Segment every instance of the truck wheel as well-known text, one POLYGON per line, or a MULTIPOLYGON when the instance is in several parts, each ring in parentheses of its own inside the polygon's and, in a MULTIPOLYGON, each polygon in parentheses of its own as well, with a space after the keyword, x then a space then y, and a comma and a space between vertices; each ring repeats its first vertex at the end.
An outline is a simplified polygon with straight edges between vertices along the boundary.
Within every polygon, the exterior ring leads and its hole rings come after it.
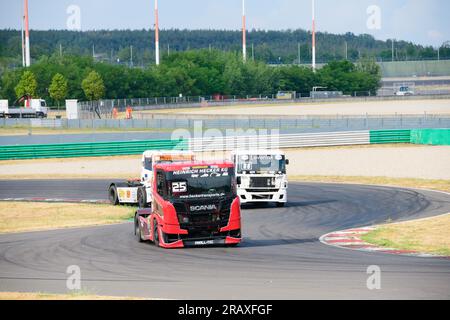
POLYGON ((275 205, 280 208, 285 206, 285 203, 283 202, 279 202, 275 205))
POLYGON ((138 216, 136 213, 135 217, 134 222, 135 220, 135 235, 138 242, 143 242, 141 230, 139 222, 138 216))
POLYGON ((138 204, 140 208, 146 208, 148 207, 146 193, 144 188, 140 187, 138 189, 137 196, 138 204))
POLYGON ((117 193, 117 189, 115 185, 111 185, 108 192, 109 196, 110 203, 113 205, 118 205, 119 203, 119 201, 117 193))
POLYGON ((153 228, 153 241, 156 247, 159 247, 160 240, 159 237, 159 230, 158 223, 156 219, 154 219, 153 228))

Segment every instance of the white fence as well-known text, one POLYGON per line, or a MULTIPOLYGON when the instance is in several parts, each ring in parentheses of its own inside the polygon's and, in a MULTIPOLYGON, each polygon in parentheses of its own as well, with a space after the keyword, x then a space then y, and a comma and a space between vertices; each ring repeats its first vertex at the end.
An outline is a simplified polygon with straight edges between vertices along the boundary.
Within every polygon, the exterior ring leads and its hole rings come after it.
POLYGON ((274 149, 329 146, 360 145, 370 144, 370 132, 366 130, 364 131, 342 132, 316 133, 300 134, 253 135, 255 136, 242 136, 222 137, 224 136, 198 138, 189 140, 189 150, 196 152, 221 151, 230 151, 236 149, 274 149))

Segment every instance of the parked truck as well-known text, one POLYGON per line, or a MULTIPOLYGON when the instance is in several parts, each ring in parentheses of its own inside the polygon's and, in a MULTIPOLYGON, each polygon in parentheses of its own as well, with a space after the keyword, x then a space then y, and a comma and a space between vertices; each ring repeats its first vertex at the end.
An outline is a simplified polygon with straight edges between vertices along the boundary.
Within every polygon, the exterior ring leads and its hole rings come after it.
POLYGON ((241 242, 241 224, 240 201, 236 191, 236 183, 234 166, 233 162, 197 162, 166 163, 159 163, 153 166, 152 203, 151 208, 138 209, 135 215, 134 224, 135 234, 139 242, 146 241, 153 241, 156 246, 167 248, 180 248, 190 246, 225 245, 234 246, 241 242))
POLYGON ((29 101, 29 106, 23 107, 12 107, 8 106, 8 100, 0 100, 0 118, 46 118, 48 114, 48 108, 45 100, 41 99, 31 99, 26 101, 26 105, 29 101))
POLYGON ((245 150, 237 150, 232 152, 232 160, 235 165, 237 184, 237 193, 240 199, 241 203, 275 203, 279 207, 283 207, 287 201, 287 195, 288 181, 286 171, 286 166, 290 162, 286 158, 285 153, 279 150, 255 150, 251 151, 245 150))
POLYGON ((130 180, 123 182, 114 182, 109 185, 108 194, 111 204, 115 205, 124 204, 137 204, 142 208, 149 207, 152 202, 152 193, 153 171, 154 165, 162 163, 169 163, 190 161, 194 161, 195 157, 193 153, 187 151, 153 150, 143 152, 141 163, 141 175, 139 179, 135 180, 130 180))

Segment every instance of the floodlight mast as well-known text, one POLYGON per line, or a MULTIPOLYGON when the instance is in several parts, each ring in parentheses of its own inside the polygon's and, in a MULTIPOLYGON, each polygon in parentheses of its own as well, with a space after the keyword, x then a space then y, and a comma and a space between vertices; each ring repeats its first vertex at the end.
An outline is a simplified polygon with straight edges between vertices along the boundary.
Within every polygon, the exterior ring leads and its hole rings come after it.
POLYGON ((246 17, 245 4, 245 0, 242 0, 242 43, 243 57, 243 61, 246 62, 247 58, 246 38, 246 17))
POLYGON ((158 0, 155 0, 155 61, 156 65, 159 65, 160 63, 159 36, 159 25, 158 6, 158 0))
POLYGON ((316 48, 315 29, 315 0, 312 0, 312 68, 315 72, 316 68, 316 48))
POLYGON ((24 0, 24 10, 25 30, 25 66, 28 67, 31 65, 30 50, 29 28, 29 24, 28 5, 28 0, 24 0))

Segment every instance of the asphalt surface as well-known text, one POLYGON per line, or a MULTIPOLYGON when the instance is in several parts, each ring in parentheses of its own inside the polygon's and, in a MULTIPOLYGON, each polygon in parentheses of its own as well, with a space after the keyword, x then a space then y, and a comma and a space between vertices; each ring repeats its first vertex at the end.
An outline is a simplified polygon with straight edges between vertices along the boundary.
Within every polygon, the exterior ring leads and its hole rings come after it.
MULTIPOLYGON (((442 193, 369 186, 322 184, 291 184, 289 190, 289 206, 280 209, 270 206, 247 207, 243 209, 243 224, 244 242, 238 248, 199 248, 175 250, 159 249, 148 243, 139 243, 134 239, 132 223, 98 227, 0 235, 0 291, 32 291, 66 293, 67 266, 78 265, 81 269, 82 287, 89 292, 105 295, 133 296, 165 298, 208 299, 309 299, 315 298, 360 299, 450 299, 450 259, 422 258, 353 251, 326 246, 318 241, 319 236, 331 231, 380 223, 387 220, 407 220, 450 212, 450 196, 442 193), (369 275, 365 272, 370 264, 381 267, 381 290, 369 290, 365 284, 369 275)), ((36 196, 96 199, 105 199, 108 181, 0 181, 0 197, 36 196)))

